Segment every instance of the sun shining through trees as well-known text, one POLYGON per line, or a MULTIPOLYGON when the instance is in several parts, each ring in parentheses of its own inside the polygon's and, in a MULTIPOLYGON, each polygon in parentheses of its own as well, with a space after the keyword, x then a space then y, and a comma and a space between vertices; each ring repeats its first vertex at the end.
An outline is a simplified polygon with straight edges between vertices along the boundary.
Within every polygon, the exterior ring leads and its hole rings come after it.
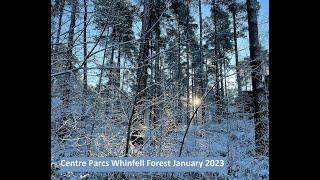
POLYGON ((193 105, 193 107, 197 108, 200 104, 201 106, 201 98, 200 98, 196 96, 196 98, 195 96, 192 102, 191 100, 191 104, 193 105))

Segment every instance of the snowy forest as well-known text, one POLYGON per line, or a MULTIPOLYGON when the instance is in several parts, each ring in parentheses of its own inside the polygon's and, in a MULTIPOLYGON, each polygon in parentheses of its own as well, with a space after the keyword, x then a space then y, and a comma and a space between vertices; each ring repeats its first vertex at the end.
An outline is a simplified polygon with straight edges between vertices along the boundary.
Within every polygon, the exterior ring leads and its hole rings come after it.
POLYGON ((51 159, 51 179, 269 179, 269 61, 268 0, 51 0, 51 159), (221 173, 207 173, 190 172, 168 173, 80 173, 74 172, 60 173, 58 161, 64 157, 141 157, 139 156, 160 157, 226 157, 227 172, 221 173))

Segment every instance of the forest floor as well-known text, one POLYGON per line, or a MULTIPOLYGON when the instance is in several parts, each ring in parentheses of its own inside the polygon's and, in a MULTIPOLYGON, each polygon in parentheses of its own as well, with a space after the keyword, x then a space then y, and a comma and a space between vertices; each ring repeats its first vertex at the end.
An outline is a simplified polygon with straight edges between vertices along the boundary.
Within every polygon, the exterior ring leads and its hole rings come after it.
MULTIPOLYGON (((255 157, 254 150, 255 147, 254 142, 254 120, 247 114, 242 114, 243 116, 238 115, 224 120, 220 123, 215 121, 211 123, 211 126, 195 126, 191 127, 188 137, 186 140, 186 155, 189 156, 205 157, 226 158, 226 166, 229 171, 223 172, 214 178, 211 179, 269 179, 269 161, 268 157, 255 157)), ((182 140, 182 137, 178 138, 182 140)))
MULTIPOLYGON (((110 179, 123 179, 124 174, 126 178, 133 179, 269 179, 269 161, 268 157, 256 157, 254 153, 254 121, 248 114, 230 113, 229 118, 223 119, 221 123, 216 122, 218 121, 207 122, 205 126, 192 123, 185 141, 185 145, 181 156, 194 157, 213 157, 217 159, 221 158, 226 159, 226 171, 221 173, 146 173, 91 173, 86 175, 91 179, 99 179, 107 177, 110 179)), ((178 156, 184 132, 187 127, 186 125, 174 127, 175 131, 161 135, 165 138, 161 139, 162 145, 158 154, 152 149, 151 141, 145 144, 143 151, 145 152, 144 156, 178 156)), ((85 147, 81 146, 68 145, 70 149, 59 150, 60 147, 53 137, 52 146, 52 159, 55 163, 60 157, 62 153, 65 156, 81 156, 81 153, 73 153, 78 152, 85 151, 85 147)), ((67 179, 79 179, 83 177, 83 173, 68 173, 58 175, 58 177, 64 176, 67 179)), ((108 145, 101 146, 101 149, 118 149, 118 153, 113 150, 111 156, 120 153, 119 149, 122 149, 108 141, 110 143, 102 142, 108 145)), ((118 143, 122 145, 126 133, 122 132, 118 137, 114 136, 118 143)), ((101 153, 97 147, 96 151, 100 153, 94 156, 108 156, 110 153, 101 153)))

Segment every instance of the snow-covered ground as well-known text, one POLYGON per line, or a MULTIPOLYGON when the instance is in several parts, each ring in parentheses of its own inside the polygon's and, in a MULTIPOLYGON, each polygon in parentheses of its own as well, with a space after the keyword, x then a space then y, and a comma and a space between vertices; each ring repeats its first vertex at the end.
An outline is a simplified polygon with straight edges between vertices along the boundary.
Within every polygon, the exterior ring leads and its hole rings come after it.
MULTIPOLYGON (((165 179, 169 178, 178 179, 269 179, 269 162, 268 157, 256 157, 254 153, 254 124, 253 119, 248 116, 230 116, 219 123, 213 120, 204 126, 193 123, 190 128, 186 139, 184 148, 182 152, 182 156, 188 156, 226 158, 227 171, 220 174, 212 173, 130 173, 125 175, 131 179, 165 179)), ((114 127, 107 130, 103 128, 101 130, 97 127, 96 134, 97 140, 95 143, 96 150, 95 156, 115 156, 121 154, 125 143, 125 131, 126 127, 122 127, 118 124, 114 122, 114 127), (109 133, 102 133, 106 130, 109 133)), ((161 141, 161 145, 157 144, 158 150, 151 146, 151 140, 147 141, 143 150, 145 156, 178 156, 180 147, 184 132, 187 126, 185 125, 175 127, 175 131, 169 132, 164 127, 162 132, 156 132, 161 136, 156 140, 161 141)), ((69 142, 69 149, 65 148, 64 151, 59 150, 56 140, 52 142, 52 152, 60 152, 53 155, 53 162, 57 162, 60 156, 80 156, 84 154, 80 152, 85 150, 84 145, 80 145, 85 141, 76 140, 69 142)), ((119 173, 92 173, 85 175, 91 179, 99 179, 107 176, 111 179, 118 177, 123 178, 119 173)), ((80 173, 68 173, 63 175, 68 179, 78 179, 86 174, 80 173)), ((157 136, 156 134, 146 130, 146 137, 157 136)), ((109 123, 105 122, 97 126, 104 127, 106 126, 113 126, 109 123)))

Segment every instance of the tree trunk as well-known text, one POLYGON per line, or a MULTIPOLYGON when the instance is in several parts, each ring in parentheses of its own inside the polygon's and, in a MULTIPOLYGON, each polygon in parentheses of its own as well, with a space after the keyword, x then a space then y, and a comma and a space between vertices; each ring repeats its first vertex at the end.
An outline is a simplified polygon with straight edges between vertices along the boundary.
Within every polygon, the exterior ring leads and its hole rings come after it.
MULTIPOLYGON (((72 68, 73 52, 72 52, 74 41, 73 43, 75 25, 76 21, 76 14, 77 0, 73 0, 72 3, 72 7, 70 24, 69 29, 68 35, 67 50, 67 70, 71 70, 72 68)), ((69 103, 69 94, 71 90, 70 89, 70 82, 71 72, 67 72, 65 76, 65 90, 64 95, 63 102, 66 106, 67 107, 69 103)))
POLYGON ((59 3, 59 11, 58 9, 59 13, 58 28, 57 32, 56 43, 54 44, 58 45, 60 41, 60 37, 61 31, 62 22, 63 12, 65 4, 65 0, 58 1, 59 3))
POLYGON ((121 72, 120 68, 121 62, 121 44, 120 46, 121 41, 121 37, 119 35, 118 41, 119 45, 118 46, 118 58, 117 62, 116 77, 116 86, 120 89, 121 72))
MULTIPOLYGON (((77 0, 73 0, 72 3, 71 17, 68 35, 67 50, 67 57, 66 70, 70 70, 72 69, 72 65, 73 55, 72 51, 74 43, 73 42, 74 32, 76 20, 76 14, 77 4, 77 0)), ((62 102, 62 106, 64 110, 62 118, 61 125, 65 124, 67 120, 69 112, 70 95, 71 91, 70 81, 71 79, 71 72, 69 72, 64 75, 64 86, 62 102)), ((60 133, 59 134, 60 137, 64 137, 66 129, 62 128, 60 133)))
MULTIPOLYGON (((182 74, 181 59, 181 38, 180 27, 178 24, 178 62, 177 63, 178 67, 178 76, 177 81, 178 89, 177 87, 178 91, 178 105, 179 109, 182 109, 182 104, 181 99, 183 94, 182 93, 182 84, 180 84, 180 82, 182 78, 182 74)), ((180 125, 182 122, 182 114, 183 113, 179 112, 178 121, 176 122, 180 125)))
MULTIPOLYGON (((115 50, 114 45, 115 47, 114 43, 115 39, 113 36, 112 41, 111 56, 108 64, 109 64, 110 69, 109 70, 109 74, 108 87, 107 96, 109 97, 113 97, 114 88, 113 90, 113 88, 115 79, 114 76, 114 52, 115 50)), ((113 30, 114 32, 114 29, 113 30)))
POLYGON ((221 92, 219 82, 219 78, 220 72, 219 74, 220 68, 219 60, 220 58, 219 47, 219 43, 217 38, 218 28, 217 30, 218 26, 217 21, 218 21, 217 16, 217 6, 215 1, 213 1, 213 5, 214 21, 214 42, 215 46, 214 48, 215 66, 215 81, 217 84, 215 93, 216 109, 216 115, 218 123, 222 122, 221 121, 221 92))
POLYGON ((224 106, 224 90, 223 75, 223 64, 224 58, 222 57, 224 57, 222 53, 223 49, 220 49, 219 47, 219 68, 220 66, 219 73, 219 77, 221 86, 220 87, 220 92, 221 90, 220 94, 222 109, 224 106))
MULTIPOLYGON (((187 42, 187 54, 186 58, 187 62, 187 68, 186 73, 187 71, 186 75, 187 73, 187 96, 186 94, 187 100, 187 123, 189 122, 190 118, 190 104, 189 106, 190 100, 190 87, 189 83, 190 79, 190 74, 189 70, 190 70, 189 60, 190 62, 189 57, 189 42, 187 42)), ((187 38, 188 40, 188 37, 187 38)))
MULTIPOLYGON (((190 97, 189 83, 190 77, 189 68, 190 70, 189 63, 190 63, 189 60, 190 47, 189 40, 189 12, 187 15, 187 23, 186 23, 188 27, 187 30, 186 34, 187 38, 187 42, 186 46, 187 50, 186 54, 187 68, 186 72, 187 76, 187 123, 186 123, 187 125, 190 119, 189 106, 190 100, 189 96, 190 97)), ((189 2, 187 2, 187 8, 189 11, 189 2)))
POLYGON ((225 95, 224 98, 225 96, 224 101, 224 111, 226 120, 228 120, 228 111, 229 113, 228 107, 229 109, 228 104, 228 97, 227 82, 227 69, 226 60, 224 60, 223 63, 223 70, 224 70, 223 72, 224 76, 223 74, 224 78, 224 91, 225 95))
MULTIPOLYGON (((156 41, 155 46, 156 44, 156 52, 157 56, 155 60, 155 80, 154 93, 155 97, 154 104, 154 109, 153 124, 156 125, 157 125, 157 119, 159 116, 159 106, 158 102, 157 102, 160 96, 161 89, 160 82, 160 54, 159 56, 160 50, 160 45, 161 47, 160 38, 160 32, 161 34, 160 27, 160 20, 155 26, 156 41)), ((160 13, 158 9, 158 8, 157 9, 157 19, 160 18, 160 13)), ((158 0, 156 1, 157 5, 156 7, 160 7, 160 0, 158 0)))
POLYGON ((242 85, 241 87, 240 70, 238 56, 238 50, 237 39, 237 35, 236 18, 236 6, 235 4, 232 11, 233 25, 233 32, 234 44, 235 42, 234 46, 235 56, 236 70, 236 74, 237 88, 238 96, 240 95, 242 90, 241 91, 242 85))
MULTIPOLYGON (((200 39, 199 46, 200 64, 200 96, 199 98, 203 96, 205 91, 204 75, 203 68, 204 64, 203 57, 202 40, 202 9, 201 0, 198 0, 199 10, 199 23, 200 39)), ((205 118, 205 102, 201 103, 201 123, 203 123, 205 118)))
MULTIPOLYGON (((83 51, 84 60, 87 56, 87 0, 85 0, 83 1, 84 5, 84 24, 83 41, 83 47, 84 53, 83 51)), ((86 98, 87 92, 87 61, 85 61, 83 67, 84 65, 83 72, 84 70, 83 75, 83 93, 85 98, 84 99, 86 98)))
POLYGON ((128 157, 129 149, 129 141, 136 147, 142 146, 144 141, 144 113, 146 93, 147 79, 148 74, 147 73, 148 65, 149 45, 150 31, 151 23, 150 19, 151 15, 151 8, 153 1, 144 1, 143 19, 141 41, 139 51, 138 63, 137 80, 137 87, 136 92, 133 109, 129 121, 127 136, 126 151, 125 153, 128 157), (131 125, 132 127, 132 135, 131 132, 131 125))
MULTIPOLYGON (((150 65, 150 92, 149 90, 150 94, 151 103, 150 106, 149 115, 150 125, 153 124, 154 112, 154 96, 155 96, 153 88, 154 89, 155 87, 153 82, 154 76, 154 66, 152 61, 151 60, 149 67, 150 65)), ((153 51, 152 49, 153 45, 152 40, 149 41, 150 45, 150 57, 154 56, 153 55, 153 51)), ((149 39, 153 39, 152 37, 149 39)), ((152 36, 151 34, 150 36, 152 36)))
POLYGON ((98 87, 98 93, 100 93, 101 87, 101 85, 103 73, 105 66, 105 60, 107 57, 107 53, 108 41, 107 37, 109 36, 109 27, 106 33, 106 40, 104 53, 102 62, 102 66, 101 71, 99 76, 98 87))
POLYGON ((83 40, 83 58, 85 62, 84 61, 83 70, 83 98, 82 100, 83 104, 82 111, 81 122, 83 126, 85 123, 85 116, 87 107, 87 61, 85 60, 87 56, 87 0, 83 0, 84 6, 84 17, 83 19, 84 23, 83 40))
POLYGON ((263 70, 262 63, 260 55, 260 49, 258 35, 257 10, 257 4, 256 0, 247 0, 247 8, 248 18, 249 32, 250 54, 250 64, 252 68, 252 73, 251 73, 254 107, 255 134, 256 155, 264 155, 268 156, 268 147, 269 143, 268 136, 268 119, 266 99, 263 78, 263 70))

